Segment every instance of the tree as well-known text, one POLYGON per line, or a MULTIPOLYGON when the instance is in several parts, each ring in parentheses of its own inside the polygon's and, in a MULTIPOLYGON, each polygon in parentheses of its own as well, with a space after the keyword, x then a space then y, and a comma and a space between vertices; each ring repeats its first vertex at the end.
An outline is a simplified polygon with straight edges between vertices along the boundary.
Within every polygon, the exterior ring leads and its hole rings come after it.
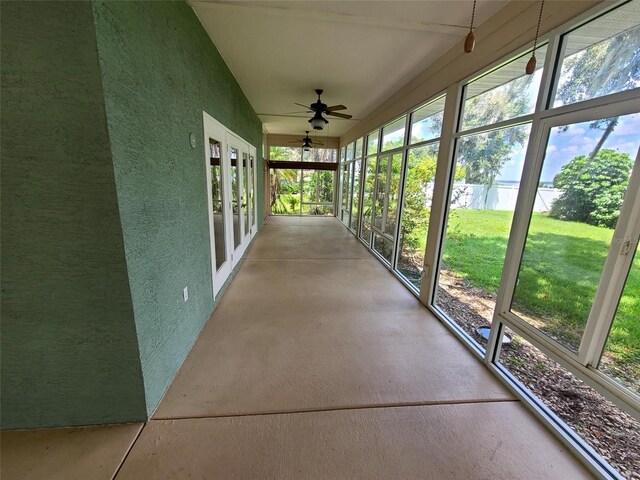
MULTIPOLYGON (((561 79, 556 95, 556 102, 565 105, 636 87, 640 84, 640 26, 628 30, 594 44, 565 58, 562 69, 561 79)), ((620 117, 613 117, 594 121, 589 124, 590 128, 603 130, 603 134, 589 155, 589 161, 593 160, 617 125, 620 117)))
POLYGON ((592 160, 587 155, 581 155, 574 158, 562 167, 561 172, 554 177, 553 183, 555 188, 562 189, 563 193, 552 204, 550 215, 558 219, 574 221, 611 228, 615 227, 628 184, 633 163, 629 155, 610 149, 601 149, 592 160))
MULTIPOLYGON (((520 126, 515 126, 487 132, 483 134, 464 137, 459 143, 458 150, 458 162, 466 167, 466 183, 487 185, 491 187, 504 166, 511 159, 515 145, 523 145, 527 138, 527 129, 520 126)), ((502 120, 517 117, 527 113, 532 110, 529 97, 524 94, 530 87, 533 77, 528 75, 524 75, 505 84, 476 96, 466 102, 464 116, 464 125, 466 129, 489 125, 502 120)))

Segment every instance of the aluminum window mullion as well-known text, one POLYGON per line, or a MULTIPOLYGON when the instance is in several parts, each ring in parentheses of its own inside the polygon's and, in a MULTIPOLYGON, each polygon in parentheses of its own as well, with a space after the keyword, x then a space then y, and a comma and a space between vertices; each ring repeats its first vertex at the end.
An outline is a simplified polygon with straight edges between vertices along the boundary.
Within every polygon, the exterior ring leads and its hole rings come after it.
POLYGON ((556 60, 555 51, 560 38, 559 30, 550 32, 542 75, 538 91, 534 112, 531 116, 531 125, 517 199, 506 249, 500 284, 497 294, 492 320, 492 326, 486 348, 484 359, 485 363, 492 363, 495 358, 499 357, 503 335, 501 325, 496 319, 501 311, 509 310, 518 276, 520 264, 531 218, 527 209, 522 208, 523 204, 530 207, 532 213, 537 189, 537 181, 541 171, 542 161, 537 162, 540 152, 542 139, 540 136, 542 132, 540 125, 540 113, 547 101, 550 84, 553 80, 556 60), (535 185, 532 179, 536 179, 535 185))
POLYGON ((404 143, 400 165, 400 177, 398 187, 397 199, 396 222, 392 249, 391 264, 391 269, 393 270, 397 267, 397 263, 400 247, 400 237, 401 219, 403 210, 404 192, 409 143, 410 143, 411 127, 412 118, 415 111, 406 114, 405 125, 404 143))
POLYGON ((385 193, 383 205, 383 210, 381 231, 386 233, 386 226, 388 213, 388 209, 390 193, 390 181, 392 172, 392 168, 393 154, 387 156, 387 167, 385 185, 385 193))
POLYGON ((534 114, 523 115, 515 118, 501 121, 462 131, 455 132, 455 138, 463 137, 485 133, 510 127, 517 126, 533 122, 534 114))
POLYGON ((455 167, 455 158, 454 154, 455 146, 455 132, 462 103, 460 102, 464 99, 461 83, 454 83, 447 89, 436 171, 433 190, 428 232, 423 266, 422 283, 419 296, 422 303, 429 306, 433 300, 439 268, 441 246, 444 242, 449 201, 448 197, 455 167))

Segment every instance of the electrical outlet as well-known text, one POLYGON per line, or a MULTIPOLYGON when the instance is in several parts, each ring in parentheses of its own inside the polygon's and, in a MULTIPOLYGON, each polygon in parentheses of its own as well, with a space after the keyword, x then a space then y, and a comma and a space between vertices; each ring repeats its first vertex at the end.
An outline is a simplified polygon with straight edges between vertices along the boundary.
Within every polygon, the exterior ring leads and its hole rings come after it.
POLYGON ((188 288, 189 287, 185 287, 183 290, 183 296, 184 302, 187 302, 189 297, 188 288))

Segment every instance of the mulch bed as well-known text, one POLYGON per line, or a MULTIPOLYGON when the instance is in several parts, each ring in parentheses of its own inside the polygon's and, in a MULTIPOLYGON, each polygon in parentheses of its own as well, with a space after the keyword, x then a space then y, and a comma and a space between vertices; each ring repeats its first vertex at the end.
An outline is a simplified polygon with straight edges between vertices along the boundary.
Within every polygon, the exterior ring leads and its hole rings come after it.
MULTIPOLYGON (((559 417, 570 426, 607 461, 627 479, 640 480, 640 423, 617 407, 592 388, 585 384, 523 339, 518 337, 510 345, 502 347, 501 360, 511 373, 521 381, 549 407, 559 417)), ((464 280, 442 271, 436 303, 482 346, 487 342, 475 332, 479 326, 490 326, 495 302, 494 298, 482 290, 469 285, 464 280)))

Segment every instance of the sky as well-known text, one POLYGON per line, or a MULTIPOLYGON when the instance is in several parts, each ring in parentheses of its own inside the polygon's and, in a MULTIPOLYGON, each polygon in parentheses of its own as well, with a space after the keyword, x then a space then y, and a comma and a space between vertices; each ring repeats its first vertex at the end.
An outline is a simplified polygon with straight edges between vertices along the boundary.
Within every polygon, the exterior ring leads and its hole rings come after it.
MULTIPOLYGON (((559 127, 552 128, 548 140, 545 159, 541 176, 541 182, 551 183, 555 175, 560 172, 563 165, 578 155, 588 155, 593 149, 603 134, 603 130, 590 127, 590 122, 571 124, 565 132, 559 127)), ((620 121, 613 132, 606 141, 603 148, 613 149, 623 153, 627 153, 634 161, 640 147, 640 114, 632 114, 620 117, 620 121)), ((498 181, 513 183, 519 181, 522 171, 524 158, 526 151, 526 144, 516 150, 511 160, 504 167, 498 181)))

